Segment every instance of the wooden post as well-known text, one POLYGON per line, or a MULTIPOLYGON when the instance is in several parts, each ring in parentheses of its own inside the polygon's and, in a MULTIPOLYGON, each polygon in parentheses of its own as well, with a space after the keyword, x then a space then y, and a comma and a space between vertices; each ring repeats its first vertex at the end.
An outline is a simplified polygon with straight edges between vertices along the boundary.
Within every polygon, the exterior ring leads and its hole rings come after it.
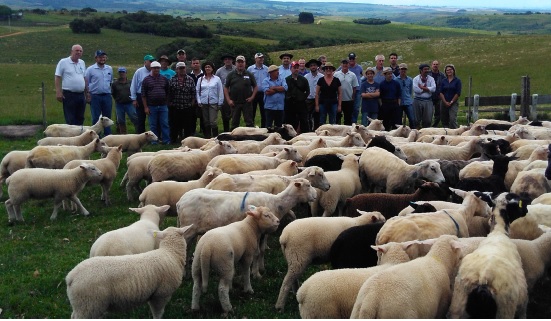
POLYGON ((529 76, 523 76, 522 78, 521 101, 521 116, 529 118, 530 114, 530 84, 530 80, 529 76))
POLYGON ((532 104, 530 110, 530 114, 531 118, 529 118, 533 121, 536 121, 537 119, 537 110, 538 98, 538 94, 533 94, 532 97, 532 104))
POLYGON ((511 96, 511 102, 509 111, 510 121, 513 122, 516 120, 516 106, 517 94, 515 93, 514 92, 511 96))
POLYGON ((45 93, 45 86, 43 81, 42 84, 41 88, 42 94, 42 112, 43 124, 43 128, 45 129, 47 125, 46 118, 46 110, 45 93))
POLYGON ((467 124, 470 125, 471 121, 471 108, 472 104, 471 99, 472 79, 472 76, 469 76, 469 85, 468 94, 469 100, 468 98, 467 119, 467 124))
POLYGON ((479 94, 476 94, 474 95, 473 104, 472 121, 473 123, 477 121, 475 120, 478 120, 478 112, 480 96, 479 94))

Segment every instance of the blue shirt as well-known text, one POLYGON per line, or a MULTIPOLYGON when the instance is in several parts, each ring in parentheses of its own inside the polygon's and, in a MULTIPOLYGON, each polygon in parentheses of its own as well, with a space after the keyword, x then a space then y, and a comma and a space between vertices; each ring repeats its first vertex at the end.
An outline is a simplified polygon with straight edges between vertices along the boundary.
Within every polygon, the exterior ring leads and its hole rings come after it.
POLYGON ((397 80, 393 79, 390 81, 384 81, 379 84, 380 86, 380 98, 383 100, 389 100, 400 99, 401 97, 401 86, 400 84, 397 80))
POLYGON ((168 68, 165 70, 161 69, 159 74, 165 77, 169 80, 174 76, 176 75, 176 72, 173 70, 169 68, 168 68))
POLYGON ((284 79, 292 74, 291 68, 290 64, 288 69, 284 68, 284 65, 280 65, 279 68, 279 76, 284 79))
POLYGON ((261 69, 257 67, 256 64, 254 64, 250 66, 246 69, 251 73, 252 73, 255 78, 257 84, 262 84, 263 80, 268 77, 268 68, 266 65, 262 65, 261 69))
MULTIPOLYGON (((373 113, 374 112, 378 112, 379 106, 378 99, 380 98, 362 98, 362 113, 365 112, 373 113)), ((374 93, 378 91, 380 86, 379 83, 375 82, 371 84, 365 80, 361 85, 360 92, 363 93, 374 93)))
POLYGON ((285 92, 278 92, 272 95, 264 95, 264 109, 275 110, 284 110, 285 97, 285 93, 287 91, 288 87, 285 79, 280 76, 275 80, 273 80, 269 77, 265 78, 262 83, 261 88, 262 92, 266 92, 270 87, 279 86, 284 86, 285 92))
POLYGON ((413 81, 411 77, 407 76, 406 76, 405 80, 400 77, 396 78, 395 80, 399 82, 401 86, 401 105, 409 105, 413 104, 412 92, 413 88, 413 81))
POLYGON ((92 94, 111 94, 111 85, 113 77, 113 72, 112 67, 106 64, 101 68, 96 64, 86 68, 85 77, 88 82, 89 92, 92 94))
POLYGON ((141 94, 141 90, 143 79, 145 79, 145 77, 149 76, 150 72, 145 66, 142 67, 136 70, 132 79, 131 86, 131 96, 130 96, 132 100, 136 100, 137 98, 137 94, 141 94))
POLYGON ((460 78, 454 77, 452 81, 450 83, 447 78, 442 79, 440 85, 440 93, 444 95, 445 101, 450 102, 457 93, 458 97, 461 95, 462 86, 460 78))

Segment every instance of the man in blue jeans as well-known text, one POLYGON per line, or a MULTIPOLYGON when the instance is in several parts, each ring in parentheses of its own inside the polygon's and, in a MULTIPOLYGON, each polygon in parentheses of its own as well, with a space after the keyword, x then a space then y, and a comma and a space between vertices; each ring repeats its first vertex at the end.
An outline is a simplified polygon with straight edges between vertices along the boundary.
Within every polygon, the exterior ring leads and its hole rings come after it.
POLYGON ((167 102, 169 87, 169 83, 168 79, 160 74, 161 63, 155 61, 150 64, 151 70, 151 74, 143 79, 141 92, 145 115, 149 115, 149 123, 151 131, 161 140, 163 144, 170 144, 170 131, 168 117, 168 109, 167 102))
POLYGON ((55 72, 55 79, 56 99, 63 104, 65 122, 70 125, 83 125, 86 102, 85 91, 88 92, 88 85, 84 77, 85 67, 85 62, 81 59, 83 52, 82 46, 75 44, 72 47, 70 56, 62 59, 57 64, 55 72))
MULTIPOLYGON (((112 109, 111 86, 113 78, 113 72, 112 67, 106 64, 107 54, 101 50, 97 50, 95 54, 96 63, 86 68, 85 77, 88 83, 91 98, 90 103, 92 120, 92 124, 94 124, 98 121, 100 116, 111 118, 112 109)), ((106 136, 111 134, 111 128, 107 126, 104 130, 104 135, 106 136)))
POLYGON ((137 118, 136 108, 132 104, 131 94, 130 89, 130 83, 127 78, 127 69, 124 67, 119 67, 118 70, 119 78, 114 81, 112 85, 111 90, 112 96, 116 103, 116 114, 117 134, 127 134, 127 131, 125 114, 127 114, 131 122, 137 127, 137 123, 138 117, 137 118))

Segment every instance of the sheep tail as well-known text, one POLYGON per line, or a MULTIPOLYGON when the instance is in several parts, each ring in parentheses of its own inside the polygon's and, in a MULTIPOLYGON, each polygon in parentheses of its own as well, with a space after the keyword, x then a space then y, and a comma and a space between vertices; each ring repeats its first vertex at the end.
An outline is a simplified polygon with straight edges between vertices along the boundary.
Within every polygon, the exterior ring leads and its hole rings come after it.
POLYGON ((488 285, 479 285, 472 290, 468 296, 466 306, 466 312, 469 314, 470 318, 483 319, 489 319, 496 318, 497 312, 497 305, 493 294, 491 290, 488 285))
POLYGON ((121 187, 123 187, 126 183, 128 180, 128 170, 124 175, 122 180, 120 184, 121 187))
POLYGON ((201 270, 202 290, 203 293, 207 293, 208 287, 209 275, 210 269, 211 255, 212 257, 211 249, 207 246, 208 247, 203 247, 202 251, 200 253, 196 253, 200 256, 195 258, 196 259, 200 259, 201 270))

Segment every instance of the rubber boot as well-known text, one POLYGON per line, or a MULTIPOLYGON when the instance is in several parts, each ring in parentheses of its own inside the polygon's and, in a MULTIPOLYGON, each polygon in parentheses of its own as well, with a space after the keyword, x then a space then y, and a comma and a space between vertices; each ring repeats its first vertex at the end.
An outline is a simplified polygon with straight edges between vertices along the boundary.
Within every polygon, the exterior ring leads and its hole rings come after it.
POLYGON ((214 138, 218 136, 218 128, 219 127, 215 126, 211 128, 212 130, 212 137, 214 137, 214 138))
POLYGON ((202 132, 203 132, 203 134, 204 138, 208 139, 212 137, 212 128, 209 126, 205 126, 202 132))
POLYGON ((118 124, 117 129, 118 133, 121 134, 126 135, 127 133, 127 129, 126 124, 118 124))

